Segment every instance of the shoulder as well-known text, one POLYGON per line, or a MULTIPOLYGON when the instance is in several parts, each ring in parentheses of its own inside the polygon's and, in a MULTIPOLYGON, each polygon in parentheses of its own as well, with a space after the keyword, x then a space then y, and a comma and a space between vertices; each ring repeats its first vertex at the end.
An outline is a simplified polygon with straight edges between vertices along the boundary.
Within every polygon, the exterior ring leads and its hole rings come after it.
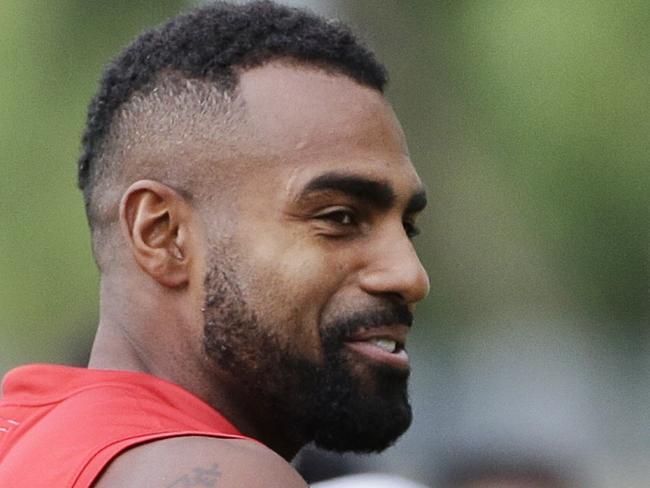
POLYGON ((252 488, 307 488, 306 483, 288 462, 274 452, 262 445, 252 441, 237 439, 227 439, 197 436, 186 436, 155 441, 134 447, 117 457, 106 469, 94 484, 93 488, 111 488, 135 486, 145 486, 155 488, 230 488, 246 486, 252 488))

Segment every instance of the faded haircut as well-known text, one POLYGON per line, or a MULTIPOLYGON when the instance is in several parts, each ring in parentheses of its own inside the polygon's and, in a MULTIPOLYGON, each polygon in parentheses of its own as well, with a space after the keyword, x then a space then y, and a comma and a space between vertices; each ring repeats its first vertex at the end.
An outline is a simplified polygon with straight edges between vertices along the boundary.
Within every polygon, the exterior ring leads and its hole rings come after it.
POLYGON ((214 140, 227 140, 227 132, 235 127, 241 116, 237 92, 239 72, 277 60, 285 60, 348 76, 361 84, 383 92, 387 79, 386 69, 365 46, 341 22, 324 19, 304 10, 278 5, 269 1, 257 1, 241 5, 218 2, 192 10, 142 34, 122 51, 105 69, 97 93, 90 103, 78 166, 78 185, 83 192, 85 208, 93 236, 94 250, 102 239, 100 233, 117 218, 116 207, 122 188, 118 183, 148 177, 173 185, 178 191, 190 193, 196 176, 178 161, 161 161, 168 149, 179 148, 190 138, 210 137, 214 140), (160 158, 153 158, 143 155, 143 148, 157 148, 160 158))

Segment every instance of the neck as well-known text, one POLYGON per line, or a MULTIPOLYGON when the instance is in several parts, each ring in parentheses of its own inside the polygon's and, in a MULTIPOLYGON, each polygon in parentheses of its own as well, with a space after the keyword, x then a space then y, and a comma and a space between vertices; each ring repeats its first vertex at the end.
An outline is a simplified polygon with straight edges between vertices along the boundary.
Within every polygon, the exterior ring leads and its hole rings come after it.
POLYGON ((128 333, 117 324, 111 324, 109 320, 103 319, 99 323, 92 349, 88 366, 97 369, 125 370, 130 371, 151 372, 151 368, 146 353, 139 350, 136 343, 128 336, 128 333))
POLYGON ((236 378, 216 367, 205 354, 202 347, 202 327, 195 326, 202 317, 197 317, 192 325, 179 314, 180 306, 171 300, 158 300, 121 290, 117 293, 106 283, 102 281, 102 293, 100 321, 90 357, 89 367, 97 369, 123 370, 148 373, 178 385, 202 399, 230 421, 243 434, 256 439, 269 447, 287 460, 291 460, 306 442, 290 428, 291 419, 277 419, 272 409, 255 400, 236 378), (165 310, 154 307, 147 308, 139 304, 156 304, 167 303, 165 310), (133 309, 133 304, 137 304, 139 308, 133 309))
POLYGON ((205 375, 203 385, 209 385, 203 392, 195 392, 234 424, 242 434, 260 441, 289 462, 308 441, 292 427, 293 419, 278 415, 277 408, 261 400, 258 395, 244 387, 239 379, 209 364, 200 371, 205 375))
POLYGON ((89 362, 89 367, 101 369, 110 369, 139 371, 149 373, 176 382, 173 376, 174 368, 173 359, 179 357, 184 345, 182 339, 189 328, 188 321, 183 315, 183 304, 178 302, 182 299, 166 293, 157 284, 150 281, 141 282, 124 277, 102 277, 101 288, 100 319, 89 362))
POLYGON ((225 378, 223 373, 210 367, 191 367, 187 361, 181 367, 171 366, 170 356, 166 356, 164 361, 158 361, 157 357, 149 351, 143 350, 120 324, 104 318, 100 322, 88 365, 90 368, 144 372, 164 379, 180 386, 199 397, 231 422, 244 435, 256 439, 266 445, 289 462, 306 442, 293 435, 287 427, 291 423, 281 422, 268 413, 271 409, 265 407, 250 399, 250 395, 244 395, 240 385, 235 378, 225 378))

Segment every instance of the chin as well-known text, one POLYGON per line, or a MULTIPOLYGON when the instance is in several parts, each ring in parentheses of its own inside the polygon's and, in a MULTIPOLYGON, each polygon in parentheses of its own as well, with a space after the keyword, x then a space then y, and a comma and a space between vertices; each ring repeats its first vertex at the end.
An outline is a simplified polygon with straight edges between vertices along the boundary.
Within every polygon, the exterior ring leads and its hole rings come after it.
POLYGON ((408 396, 408 371, 383 366, 364 368, 363 376, 371 375, 370 381, 361 381, 350 376, 329 382, 329 387, 319 395, 322 401, 317 423, 314 427, 313 434, 314 443, 321 448, 338 452, 351 451, 361 453, 381 452, 393 444, 409 427, 412 421, 412 411, 408 396))
POLYGON ((336 424, 322 424, 323 428, 316 432, 313 443, 320 448, 337 452, 348 452, 367 453, 380 452, 393 445, 396 441, 410 426, 412 419, 411 409, 409 403, 402 403, 382 412, 357 411, 347 417, 344 413, 337 419, 336 424))

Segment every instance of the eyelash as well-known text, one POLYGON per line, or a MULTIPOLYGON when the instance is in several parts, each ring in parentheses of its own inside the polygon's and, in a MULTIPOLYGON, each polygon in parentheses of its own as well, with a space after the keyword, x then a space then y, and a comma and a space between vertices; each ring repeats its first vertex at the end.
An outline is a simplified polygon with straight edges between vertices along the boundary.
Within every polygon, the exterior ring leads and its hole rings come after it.
POLYGON ((332 210, 317 216, 318 219, 329 221, 334 223, 343 227, 347 227, 357 225, 358 221, 356 213, 352 210, 344 209, 335 209, 337 210, 332 210), (343 222, 346 218, 350 221, 347 222, 343 222))
MULTIPOLYGON (((356 212, 352 210, 344 209, 336 209, 320 215, 316 218, 332 222, 341 227, 347 227, 356 226, 359 224, 356 212)), ((420 229, 416 226, 414 222, 407 220, 403 220, 403 226, 406 234, 409 239, 413 239, 420 234, 420 229)))

